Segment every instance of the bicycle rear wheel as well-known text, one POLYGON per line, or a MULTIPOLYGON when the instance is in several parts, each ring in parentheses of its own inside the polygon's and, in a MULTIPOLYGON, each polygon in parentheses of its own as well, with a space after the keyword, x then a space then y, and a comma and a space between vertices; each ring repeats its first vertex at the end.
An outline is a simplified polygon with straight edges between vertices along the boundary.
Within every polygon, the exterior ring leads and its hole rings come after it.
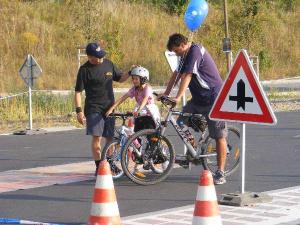
POLYGON ((121 152, 122 148, 120 144, 120 140, 116 138, 114 140, 106 144, 106 145, 102 151, 101 156, 101 160, 106 160, 109 162, 111 169, 113 179, 117 179, 123 176, 124 173, 122 169, 121 162, 121 152))
MULTIPOLYGON (((238 167, 239 163, 241 146, 240 139, 240 134, 237 128, 233 127, 228 127, 228 135, 226 139, 227 141, 227 154, 225 168, 225 174, 228 175, 232 174, 238 167)), ((215 140, 209 137, 208 136, 205 142, 205 146, 202 151, 202 155, 210 154, 212 155, 204 158, 203 159, 203 167, 206 169, 210 170, 213 175, 214 175, 218 168, 217 159, 216 145, 215 140)))
POLYGON ((141 185, 150 185, 158 183, 162 181, 167 178, 171 171, 173 167, 174 161, 175 156, 173 147, 171 143, 165 136, 161 136, 155 129, 146 129, 135 133, 134 135, 129 138, 122 152, 121 162, 124 173, 134 182, 141 185))

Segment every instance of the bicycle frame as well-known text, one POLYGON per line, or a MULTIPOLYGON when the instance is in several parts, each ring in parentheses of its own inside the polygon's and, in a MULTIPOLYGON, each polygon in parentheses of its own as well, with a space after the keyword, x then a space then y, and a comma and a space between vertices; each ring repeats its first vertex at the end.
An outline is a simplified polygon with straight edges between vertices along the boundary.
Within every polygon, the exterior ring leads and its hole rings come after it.
MULTIPOLYGON (((119 139, 120 144, 121 148, 121 152, 123 151, 127 141, 131 134, 132 136, 133 132, 130 128, 125 125, 125 123, 124 122, 118 130, 117 129, 118 137, 114 137, 118 139, 119 139)), ((137 150, 136 146, 134 146, 134 152, 140 156, 143 154, 141 152, 137 150)))
POLYGON ((129 129, 129 128, 124 125, 123 125, 119 128, 118 133, 119 134, 117 138, 118 138, 120 142, 121 147, 122 151, 124 147, 128 138, 127 132, 131 131, 129 129))
MULTIPOLYGON (((184 117, 200 115, 200 114, 187 113, 183 113, 183 112, 171 109, 169 109, 168 113, 165 120, 161 123, 160 128, 160 132, 163 136, 167 127, 168 122, 170 122, 172 126, 173 126, 181 140, 187 148, 189 152, 195 160, 196 159, 202 158, 206 157, 216 155, 215 153, 203 155, 201 155, 201 152, 197 153, 197 151, 190 143, 187 139, 182 130, 177 123, 173 115, 179 115, 184 117)), ((205 141, 205 137, 207 134, 207 127, 206 130, 202 133, 200 138, 198 142, 198 145, 202 146, 203 142, 205 141)))

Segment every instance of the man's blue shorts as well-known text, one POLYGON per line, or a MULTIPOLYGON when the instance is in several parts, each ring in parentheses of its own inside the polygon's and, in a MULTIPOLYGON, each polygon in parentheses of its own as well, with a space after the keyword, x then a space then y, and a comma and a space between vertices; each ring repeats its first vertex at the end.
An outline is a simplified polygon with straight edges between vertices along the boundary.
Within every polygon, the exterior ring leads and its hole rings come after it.
POLYGON ((101 113, 93 113, 86 116, 86 134, 89 135, 103 137, 112 137, 114 136, 115 118, 109 117, 108 118, 104 117, 103 117, 101 113))

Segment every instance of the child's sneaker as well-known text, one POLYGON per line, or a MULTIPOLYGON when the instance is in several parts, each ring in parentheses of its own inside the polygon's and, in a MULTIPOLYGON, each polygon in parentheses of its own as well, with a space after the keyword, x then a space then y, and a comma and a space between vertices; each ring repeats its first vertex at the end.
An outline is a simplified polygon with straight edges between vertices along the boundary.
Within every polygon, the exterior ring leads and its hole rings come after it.
POLYGON ((135 165, 134 172, 133 174, 138 177, 143 178, 145 178, 146 177, 144 173, 139 170, 141 169, 137 168, 142 166, 135 165))
POLYGON ((134 175, 141 178, 145 178, 146 177, 145 174, 140 171, 136 171, 135 170, 134 175))

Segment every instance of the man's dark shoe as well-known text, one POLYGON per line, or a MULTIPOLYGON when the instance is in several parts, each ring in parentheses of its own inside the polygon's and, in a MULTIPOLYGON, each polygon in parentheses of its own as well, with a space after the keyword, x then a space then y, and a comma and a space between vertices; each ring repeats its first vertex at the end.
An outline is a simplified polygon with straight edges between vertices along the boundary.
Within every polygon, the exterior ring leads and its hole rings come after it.
POLYGON ((179 164, 180 166, 186 169, 189 168, 189 161, 187 159, 186 155, 176 155, 175 159, 175 163, 179 164))
POLYGON ((113 176, 119 174, 121 171, 117 166, 112 160, 108 160, 109 165, 110 163, 110 168, 113 176))
POLYGON ((95 160, 95 164, 96 168, 94 176, 97 176, 98 172, 99 165, 101 161, 102 160, 95 160))
POLYGON ((223 171, 219 170, 217 170, 213 178, 214 180, 214 184, 217 185, 225 184, 226 183, 226 179, 225 174, 223 171))
POLYGON ((96 166, 96 168, 94 176, 97 176, 98 172, 99 166, 96 166))
POLYGON ((184 161, 179 162, 179 164, 182 168, 186 169, 189 168, 189 161, 188 160, 184 160, 184 161))
POLYGON ((145 162, 143 165, 143 169, 145 170, 149 170, 151 168, 151 164, 149 162, 145 162))

